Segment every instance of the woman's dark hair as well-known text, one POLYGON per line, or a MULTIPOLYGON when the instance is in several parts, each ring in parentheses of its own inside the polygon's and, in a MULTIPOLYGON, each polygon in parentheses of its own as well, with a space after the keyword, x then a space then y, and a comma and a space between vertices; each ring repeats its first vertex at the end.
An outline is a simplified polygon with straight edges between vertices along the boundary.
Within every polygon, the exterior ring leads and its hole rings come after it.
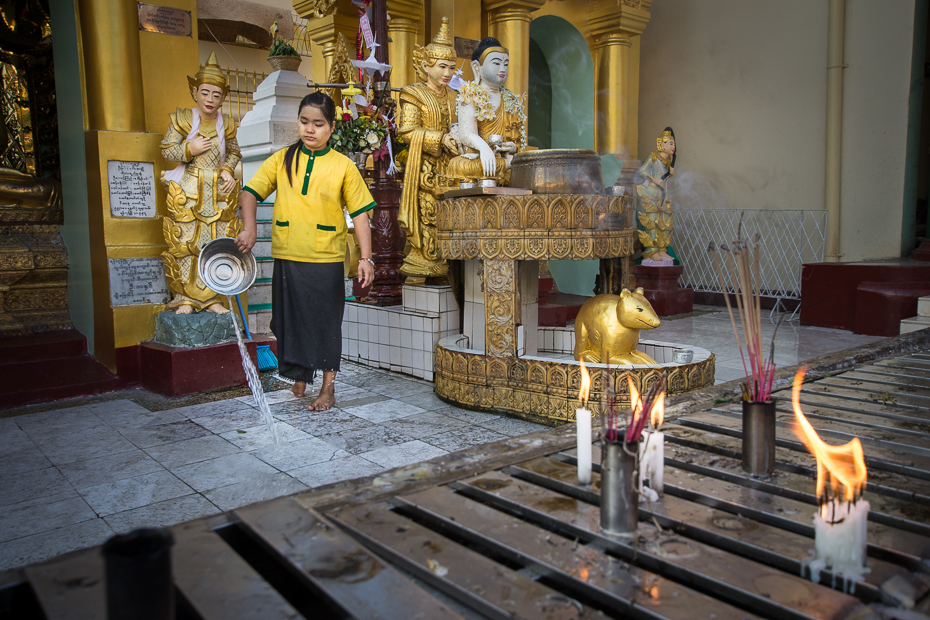
MULTIPOLYGON (((302 98, 299 107, 299 113, 307 106, 311 106, 319 109, 327 123, 331 125, 335 122, 335 104, 331 97, 321 91, 316 91, 302 98)), ((287 174, 289 185, 292 185, 292 170, 295 158, 299 159, 297 155, 302 143, 299 137, 296 142, 288 147, 284 159, 284 164, 287 174)))

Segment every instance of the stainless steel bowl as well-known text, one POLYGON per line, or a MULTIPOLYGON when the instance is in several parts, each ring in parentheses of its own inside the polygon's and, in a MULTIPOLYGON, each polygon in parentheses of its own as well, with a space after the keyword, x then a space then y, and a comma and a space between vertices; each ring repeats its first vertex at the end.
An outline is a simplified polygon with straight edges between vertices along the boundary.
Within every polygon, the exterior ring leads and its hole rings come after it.
POLYGON ((255 280, 257 273, 257 262, 252 252, 242 253, 236 245, 234 239, 226 237, 221 237, 210 242, 202 247, 198 260, 198 275, 205 285, 218 294, 225 295, 234 295, 242 293, 251 287, 255 280))
POLYGON ((471 182, 464 182, 464 181, 459 183, 459 189, 472 189, 476 187, 476 184, 471 182))
POLYGON ((625 186, 621 185, 612 185, 614 186, 609 186, 605 188, 605 193, 609 195, 613 195, 622 196, 624 195, 626 190, 625 186))
POLYGON ((481 179, 478 183, 479 186, 483 188, 492 188, 497 187, 497 183, 495 179, 481 179))
POLYGON ((673 351, 673 362, 681 364, 690 363, 693 361, 693 356, 694 354, 692 350, 682 349, 677 349, 673 351))

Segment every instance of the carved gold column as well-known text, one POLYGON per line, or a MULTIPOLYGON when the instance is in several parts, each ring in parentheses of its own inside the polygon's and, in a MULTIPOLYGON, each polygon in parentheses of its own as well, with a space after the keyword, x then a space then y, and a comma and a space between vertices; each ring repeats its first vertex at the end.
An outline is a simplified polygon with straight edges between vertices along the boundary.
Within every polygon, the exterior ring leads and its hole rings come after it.
POLYGON ((414 45, 417 43, 418 21, 423 11, 423 0, 387 0, 387 10, 391 18, 388 24, 388 33, 389 37, 388 48, 390 62, 393 66, 391 77, 392 87, 404 87, 418 80, 412 62, 414 45))
POLYGON ((81 27, 87 97, 89 129, 145 132, 143 83, 141 63, 138 8, 136 3, 123 0, 80 0, 81 27))
POLYGON ((489 21, 488 35, 498 39, 510 51, 508 80, 506 86, 519 96, 528 93, 530 24, 531 20, 530 13, 537 10, 544 4, 546 0, 484 0, 483 5, 488 14, 489 21))
POLYGON ((520 321, 520 305, 517 261, 506 259, 483 260, 484 277, 485 325, 485 351, 488 356, 499 357, 513 357, 517 355, 518 342, 517 325, 520 321))
POLYGON ((639 3, 634 1, 590 14, 589 22, 595 41, 595 87, 596 91, 595 108, 596 123, 595 130, 595 148, 600 155, 616 154, 624 147, 635 153, 636 135, 631 134, 630 103, 638 99, 638 88, 631 88, 631 77, 635 68, 631 66, 631 50, 634 37, 641 35, 649 21, 650 13, 639 3))
MULTIPOLYGON (((352 4, 345 8, 341 5, 334 13, 321 18, 315 18, 311 15, 301 14, 301 17, 309 18, 307 30, 311 41, 312 80, 319 82, 325 82, 331 68, 335 49, 336 37, 338 33, 344 34, 354 48, 358 26, 358 16, 357 12, 349 14, 348 11, 352 11, 352 4)), ((295 2, 295 9, 299 8, 295 2)))

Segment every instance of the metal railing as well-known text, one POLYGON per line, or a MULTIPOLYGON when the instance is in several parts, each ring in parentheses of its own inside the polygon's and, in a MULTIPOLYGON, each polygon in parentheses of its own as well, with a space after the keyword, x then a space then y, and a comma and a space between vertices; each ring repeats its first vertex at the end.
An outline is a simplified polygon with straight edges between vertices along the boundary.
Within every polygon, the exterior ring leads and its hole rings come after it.
POLYGON ((233 117, 236 122, 240 123, 242 118, 254 105, 254 93, 258 85, 267 77, 266 73, 233 69, 224 69, 230 89, 223 106, 223 112, 233 117))
MULTIPOLYGON (((685 269, 679 283, 683 287, 690 287, 699 292, 723 292, 713 260, 707 250, 709 244, 730 244, 737 236, 740 225, 742 238, 747 241, 757 233, 761 236, 760 256, 760 290, 764 296, 785 300, 801 300, 801 270, 804 263, 822 261, 824 257, 827 216, 827 210, 805 210, 699 209, 688 208, 675 210, 675 228, 672 243, 685 269)), ((732 293, 732 264, 720 254, 725 286, 732 293)))

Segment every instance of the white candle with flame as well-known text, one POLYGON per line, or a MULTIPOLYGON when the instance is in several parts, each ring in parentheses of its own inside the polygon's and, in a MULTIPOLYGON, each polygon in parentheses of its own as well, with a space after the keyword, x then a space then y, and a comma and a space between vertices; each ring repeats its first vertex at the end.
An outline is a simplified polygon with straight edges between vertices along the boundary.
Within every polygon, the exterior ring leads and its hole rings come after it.
POLYGON ((815 514, 815 559, 810 563, 811 579, 818 583, 820 570, 829 566, 834 573, 852 581, 860 581, 869 570, 865 565, 867 554, 867 524, 870 505, 865 499, 854 502, 832 499, 823 505, 819 514, 815 514))
MULTIPOLYGON (((639 451, 639 488, 642 496, 644 481, 648 479, 650 483, 650 488, 658 494, 662 494, 664 489, 664 433, 659 432, 658 429, 664 421, 664 408, 665 392, 658 395, 650 413, 650 425, 653 429, 643 431, 643 440, 640 444, 639 451)), ((628 378, 631 396, 631 404, 635 407, 638 401, 641 404, 641 398, 632 381, 628 378)))
POLYGON ((590 387, 590 377, 582 361, 581 366, 581 383, 579 393, 579 399, 582 404, 581 408, 576 409, 577 460, 578 483, 584 485, 591 484, 592 452, 592 430, 591 411, 584 407, 588 399, 590 387))
POLYGON ((823 442, 800 409, 799 396, 804 374, 802 369, 796 374, 792 394, 792 402, 798 425, 793 431, 815 457, 817 462, 817 498, 827 497, 827 484, 830 489, 830 498, 822 505, 819 514, 814 515, 815 535, 815 558, 810 564, 812 582, 819 582, 821 569, 829 568, 837 575, 852 583, 863 579, 869 570, 865 565, 867 554, 867 524, 870 505, 860 497, 867 481, 867 473, 862 446, 858 437, 841 446, 833 446, 823 442))
POLYGON ((645 480, 649 480, 649 486, 658 494, 662 494, 664 487, 664 433, 646 430, 642 433, 644 438, 640 445, 640 490, 645 480))

